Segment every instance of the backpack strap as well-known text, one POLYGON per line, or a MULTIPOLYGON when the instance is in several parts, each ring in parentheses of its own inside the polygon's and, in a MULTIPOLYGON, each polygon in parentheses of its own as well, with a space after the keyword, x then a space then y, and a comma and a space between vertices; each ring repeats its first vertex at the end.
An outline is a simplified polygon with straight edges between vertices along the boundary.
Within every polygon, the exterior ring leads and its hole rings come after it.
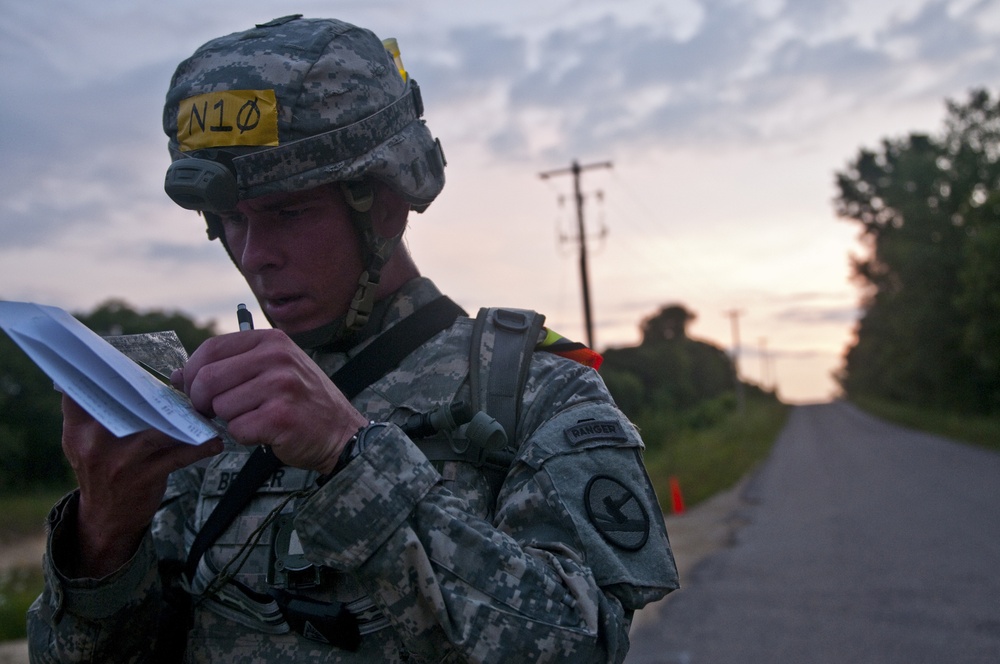
MULTIPOLYGON (((442 296, 425 305, 384 332, 330 377, 349 400, 393 369, 408 355, 440 332, 449 328, 464 311, 447 297, 442 296)), ((266 446, 259 446, 254 451, 196 536, 189 553, 185 568, 188 579, 193 579, 202 556, 247 504, 263 482, 283 464, 266 446)))
POLYGON ((510 441, 514 440, 524 385, 526 381, 532 354, 539 340, 545 318, 542 314, 530 310, 497 308, 481 308, 474 323, 470 348, 470 383, 473 413, 482 409, 502 425, 510 441))

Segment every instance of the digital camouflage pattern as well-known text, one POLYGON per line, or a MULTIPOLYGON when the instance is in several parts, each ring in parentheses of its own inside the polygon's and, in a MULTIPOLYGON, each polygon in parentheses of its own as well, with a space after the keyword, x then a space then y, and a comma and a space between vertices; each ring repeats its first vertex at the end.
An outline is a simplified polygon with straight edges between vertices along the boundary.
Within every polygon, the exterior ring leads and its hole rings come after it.
MULTIPOLYGON (((538 351, 533 357, 513 447, 518 453, 497 497, 480 469, 466 462, 431 462, 397 426, 371 427, 363 451, 325 485, 316 489, 314 474, 287 468, 275 474, 204 558, 192 590, 202 591, 226 568, 235 581, 195 600, 186 661, 219 664, 253 661, 310 662, 620 662, 628 650, 628 631, 633 611, 677 588, 677 574, 660 512, 640 459, 642 444, 635 430, 614 405, 597 373, 563 358, 538 351), (361 622, 362 645, 349 653, 291 632, 265 593, 276 585, 313 599, 344 601, 361 622), (275 559, 294 561, 299 553, 313 565, 291 572, 276 571, 275 559), (605 496, 590 496, 591 486, 612 487, 605 496)), ((148 662, 162 590, 156 563, 166 559, 184 560, 195 533, 249 454, 243 447, 230 446, 211 462, 173 474, 165 502, 139 552, 125 568, 105 580, 69 580, 58 571, 72 543, 73 496, 55 508, 45 564, 46 589, 28 614, 32 661, 148 662)), ((463 319, 427 343, 353 401, 372 420, 401 424, 411 415, 468 397, 469 349, 472 321, 463 319)), ((439 294, 429 280, 417 278, 396 295, 380 323, 383 330, 439 294)), ((314 358, 329 374, 346 361, 348 355, 331 353, 314 358)))
POLYGON ((413 80, 404 81, 392 58, 378 38, 368 30, 332 19, 304 19, 295 14, 208 42, 177 67, 166 98, 163 120, 172 160, 201 157, 230 164, 237 177, 240 200, 280 191, 299 191, 332 182, 370 178, 384 182, 400 193, 418 212, 428 207, 444 185, 444 158, 439 145, 420 118, 423 111, 418 88, 413 80), (264 94, 251 95, 240 105, 223 96, 201 107, 202 96, 232 92, 272 92, 277 102, 277 146, 270 145, 270 134, 254 147, 240 141, 255 134, 270 117, 264 94), (178 131, 192 129, 213 145, 192 151, 187 149, 178 131), (196 101, 195 114, 180 128, 177 121, 196 101))

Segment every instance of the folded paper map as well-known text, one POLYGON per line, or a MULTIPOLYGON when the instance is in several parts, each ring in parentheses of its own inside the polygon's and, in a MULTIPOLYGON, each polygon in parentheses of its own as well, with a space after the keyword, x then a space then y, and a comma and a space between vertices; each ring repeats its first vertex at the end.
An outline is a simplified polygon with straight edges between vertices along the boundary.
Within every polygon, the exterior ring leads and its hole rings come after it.
MULTIPOLYGON (((150 429, 156 429, 178 440, 197 445, 223 434, 222 427, 196 411, 185 394, 158 379, 65 311, 57 307, 21 302, 0 301, 0 325, 20 348, 53 380, 56 385, 110 431, 120 437, 150 429)), ((170 368, 149 365, 160 373, 170 368)), ((126 340, 123 347, 134 340, 126 340)))

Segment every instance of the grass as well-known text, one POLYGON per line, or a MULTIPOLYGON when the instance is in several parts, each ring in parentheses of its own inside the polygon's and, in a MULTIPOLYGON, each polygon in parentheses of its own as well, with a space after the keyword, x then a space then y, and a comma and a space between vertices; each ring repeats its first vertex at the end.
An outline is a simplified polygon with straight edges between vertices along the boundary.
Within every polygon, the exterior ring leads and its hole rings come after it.
MULTIPOLYGON (((0 567, 0 642, 9 640, 26 638, 26 611, 43 589, 43 579, 40 561, 37 565, 22 566, 6 568, 0 567)), ((53 505, 66 491, 51 489, 15 495, 11 494, 0 496, 0 546, 16 540, 37 536, 44 532, 44 520, 53 505)))
POLYGON ((30 491, 20 494, 12 494, 0 495, 0 544, 13 540, 22 538, 43 532, 45 519, 55 502, 66 493, 69 489, 45 489, 47 490, 30 491))
POLYGON ((928 408, 869 398, 856 398, 851 401, 870 414, 907 427, 978 445, 1000 451, 1000 416, 978 416, 933 410, 928 408))
POLYGON ((44 585, 42 571, 40 567, 18 567, 0 572, 0 642, 17 639, 22 639, 26 637, 26 613, 31 604, 41 592, 44 585))
POLYGON ((743 414, 733 411, 718 423, 708 428, 682 431, 672 435, 667 443, 659 445, 647 440, 646 467, 655 488, 663 511, 667 514, 672 512, 670 477, 676 478, 681 490, 686 508, 695 505, 732 486, 767 457, 787 418, 788 407, 772 398, 760 397, 748 400, 743 414))

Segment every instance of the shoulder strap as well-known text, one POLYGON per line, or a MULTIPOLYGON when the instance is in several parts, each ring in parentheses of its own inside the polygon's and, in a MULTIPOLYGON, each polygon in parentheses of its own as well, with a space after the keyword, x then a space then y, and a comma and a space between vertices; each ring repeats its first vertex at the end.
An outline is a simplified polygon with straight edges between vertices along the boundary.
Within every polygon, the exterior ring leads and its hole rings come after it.
POLYGON ((466 315, 461 307, 445 296, 440 296, 400 321, 375 339, 332 376, 332 380, 350 401, 366 388, 393 369, 407 356, 440 332, 451 327, 458 317, 466 315))
MULTIPOLYGON (((394 368, 408 355, 440 332, 450 327, 459 316, 466 314, 458 305, 445 296, 440 296, 400 321, 373 341, 330 377, 349 400, 394 368)), ((261 446, 254 450, 229 489, 214 509, 197 535, 190 549, 185 569, 188 578, 192 579, 203 555, 249 501, 259 487, 282 463, 267 447, 261 446)))
POLYGON ((483 308, 479 312, 475 321, 470 349, 470 385, 474 411, 483 410, 498 421, 504 428, 510 441, 514 440, 523 389, 527 376, 532 354, 539 339, 545 317, 537 312, 519 309, 483 308))

